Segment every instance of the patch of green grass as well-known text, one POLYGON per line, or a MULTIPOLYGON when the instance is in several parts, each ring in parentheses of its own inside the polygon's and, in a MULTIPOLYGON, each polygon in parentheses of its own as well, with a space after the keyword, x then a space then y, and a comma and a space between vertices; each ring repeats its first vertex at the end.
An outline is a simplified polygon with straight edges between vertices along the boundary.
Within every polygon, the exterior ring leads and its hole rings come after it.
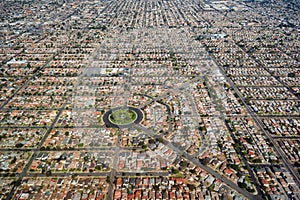
POLYGON ((112 112, 109 117, 109 120, 115 124, 120 124, 120 125, 124 124, 128 124, 134 122, 134 121, 137 117, 137 115, 134 111, 127 109, 117 109, 112 112))

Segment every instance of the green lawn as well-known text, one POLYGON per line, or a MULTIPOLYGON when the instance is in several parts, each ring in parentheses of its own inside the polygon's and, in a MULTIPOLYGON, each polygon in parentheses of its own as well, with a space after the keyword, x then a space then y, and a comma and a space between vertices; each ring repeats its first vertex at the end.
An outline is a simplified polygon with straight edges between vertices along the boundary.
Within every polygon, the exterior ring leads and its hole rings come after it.
POLYGON ((134 122, 137 117, 137 115, 134 111, 127 109, 119 109, 112 111, 113 112, 109 115, 109 119, 112 123, 121 125, 124 124, 128 124, 134 122))

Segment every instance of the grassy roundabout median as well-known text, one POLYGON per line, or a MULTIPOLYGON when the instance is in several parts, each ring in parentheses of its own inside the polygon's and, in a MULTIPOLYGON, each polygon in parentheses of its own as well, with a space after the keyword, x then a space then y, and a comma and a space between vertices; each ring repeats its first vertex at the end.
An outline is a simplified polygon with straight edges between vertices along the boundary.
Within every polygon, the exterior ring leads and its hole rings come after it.
POLYGON ((113 123, 119 125, 129 124, 134 122, 137 118, 137 113, 132 110, 128 109, 119 109, 112 111, 112 112, 109 116, 109 120, 113 123))
POLYGON ((137 124, 143 120, 143 116, 144 116, 141 110, 137 108, 129 106, 125 106, 121 107, 118 107, 112 108, 106 112, 104 114, 102 120, 103 118, 103 121, 107 127, 113 127, 121 129, 130 127, 136 124, 137 124))

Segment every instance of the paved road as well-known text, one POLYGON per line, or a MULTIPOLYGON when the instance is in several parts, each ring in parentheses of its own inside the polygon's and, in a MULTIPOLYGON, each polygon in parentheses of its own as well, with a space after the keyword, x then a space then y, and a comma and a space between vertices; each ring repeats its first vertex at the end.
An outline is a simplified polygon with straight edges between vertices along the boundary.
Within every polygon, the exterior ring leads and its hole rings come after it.
MULTIPOLYGON (((256 190, 259 196, 263 196, 263 193, 262 193, 260 184, 257 179, 254 173, 252 168, 251 167, 251 166, 248 161, 245 157, 240 148, 239 151, 236 152, 240 155, 241 159, 242 157, 242 161, 246 166, 248 171, 251 177, 254 182, 254 184, 256 188, 256 190)), ((238 140, 235 136, 231 130, 231 129, 227 123, 225 123, 227 128, 230 133, 231 136, 234 141, 234 142, 238 142, 238 140)))
POLYGON ((172 131, 172 127, 171 114, 171 109, 169 105, 161 101, 156 101, 159 103, 165 106, 166 106, 167 110, 168 120, 168 130, 165 132, 171 132, 172 131))
POLYGON ((169 172, 168 171, 164 171, 160 172, 156 171, 150 172, 152 171, 144 172, 130 172, 122 171, 118 171, 116 174, 118 177, 123 176, 129 177, 134 176, 157 176, 155 177, 160 176, 168 176, 169 174, 169 172))
POLYGON ((282 167, 282 164, 278 164, 264 163, 249 163, 250 166, 255 167, 255 166, 263 168, 270 167, 280 167, 278 168, 282 167))
POLYGON ((300 185, 300 181, 298 173, 295 171, 292 165, 289 160, 288 161, 284 153, 277 144, 273 137, 262 127, 264 127, 261 121, 245 101, 242 95, 231 79, 227 77, 225 72, 223 68, 219 66, 220 72, 222 73, 226 80, 234 90, 234 91, 238 96, 239 98, 243 103, 246 109, 250 115, 251 117, 259 127, 260 129, 264 134, 270 141, 273 145, 273 147, 276 153, 281 157, 283 162, 285 166, 293 176, 295 181, 296 181, 297 185, 300 185))
POLYGON ((300 136, 298 135, 295 135, 291 136, 274 136, 272 137, 276 140, 285 139, 300 139, 300 136))
POLYGON ((226 177, 220 174, 216 171, 210 168, 205 165, 201 164, 198 160, 198 159, 181 150, 176 147, 170 142, 166 140, 159 135, 155 134, 152 130, 148 129, 145 127, 141 125, 135 125, 147 134, 155 139, 161 139, 163 144, 167 146, 177 153, 178 156, 185 158, 190 162, 197 166, 198 166, 202 169, 203 169, 212 175, 216 178, 220 179, 223 182, 235 190, 243 195, 249 199, 254 200, 261 200, 262 198, 260 196, 254 195, 245 190, 242 189, 233 182, 226 177))
POLYGON ((147 102, 139 107, 141 109, 152 103, 156 101, 162 100, 164 98, 169 96, 172 91, 174 91, 187 88, 190 84, 200 80, 204 77, 201 76, 198 76, 198 77, 191 79, 183 83, 172 88, 166 92, 159 96, 154 98, 153 97, 149 97, 153 100, 148 102, 147 102))
POLYGON ((122 147, 108 146, 104 146, 102 147, 92 147, 74 148, 69 148, 51 149, 46 149, 42 150, 37 148, 0 148, 0 152, 3 151, 10 151, 8 152, 15 151, 20 151, 24 152, 31 151, 50 152, 61 151, 114 151, 118 148, 126 151, 131 150, 142 150, 142 148, 138 146, 134 147, 122 147))
MULTIPOLYGON (((106 177, 110 175, 110 172, 93 172, 91 173, 87 172, 89 173, 73 172, 65 172, 61 173, 51 173, 51 176, 50 177, 69 177, 74 175, 79 176, 99 176, 106 177)), ((30 173, 26 174, 26 177, 49 177, 46 174, 38 173, 30 173)))
MULTIPOLYGON (((29 169, 34 159, 37 155, 37 153, 42 146, 49 135, 52 129, 58 120, 58 119, 60 115, 64 109, 66 105, 66 101, 63 106, 60 108, 58 113, 53 121, 51 125, 46 132, 43 137, 36 149, 32 151, 33 153, 23 170, 18 176, 19 176, 18 180, 16 182, 15 186, 16 186, 21 183, 22 179, 22 178, 26 176, 29 169)), ((17 187, 14 187, 9 194, 6 199, 9 200, 11 199, 14 193, 14 189, 17 187)))
POLYGON ((132 71, 133 70, 129 69, 129 75, 127 72, 125 76, 124 74, 124 80, 125 78, 126 82, 123 86, 124 90, 125 90, 124 97, 124 101, 123 105, 126 106, 128 106, 129 101, 129 97, 131 93, 130 88, 131 88, 132 80, 132 71))
POLYGON ((114 184, 116 175, 117 175, 118 166, 118 162, 120 155, 120 146, 121 136, 122 134, 120 128, 119 131, 117 141, 116 148, 112 164, 112 167, 111 172, 109 176, 110 177, 110 181, 108 189, 108 194, 107 192, 106 200, 112 200, 113 198, 114 184))
MULTIPOLYGON (((27 174, 27 172, 33 161, 38 151, 42 146, 44 142, 48 136, 52 128, 53 128, 59 117, 66 105, 67 100, 63 105, 59 110, 59 111, 51 125, 47 130, 43 138, 40 142, 36 150, 33 151, 33 154, 26 165, 23 170, 19 175, 19 177, 12 189, 8 195, 6 199, 7 200, 13 199, 12 198, 17 187, 21 182, 24 176, 25 177, 27 174)), ((27 82, 18 88, 10 98, 1 105, 0 109, 2 109, 18 92, 23 88, 28 85, 28 80, 27 82)), ((66 48, 68 44, 66 44, 55 54, 54 54, 52 58, 47 61, 39 71, 46 67, 54 58, 54 57, 58 55, 66 48)), ((102 13, 108 8, 109 4, 100 12, 99 12, 97 16, 86 25, 83 29, 83 30, 87 29, 92 22, 102 13)), ((71 17, 71 16, 77 12, 78 12, 78 8, 76 8, 73 13, 72 13, 62 20, 62 21, 66 20, 71 17)), ((35 74, 31 76, 30 79, 34 79, 36 77, 35 74)))

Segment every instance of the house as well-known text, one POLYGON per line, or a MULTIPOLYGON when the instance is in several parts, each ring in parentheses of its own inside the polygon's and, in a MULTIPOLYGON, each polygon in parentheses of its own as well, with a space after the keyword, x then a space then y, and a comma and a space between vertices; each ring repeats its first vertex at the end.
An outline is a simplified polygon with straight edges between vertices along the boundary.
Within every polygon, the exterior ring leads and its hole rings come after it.
POLYGON ((228 177, 232 175, 230 174, 233 174, 233 171, 231 169, 227 168, 223 171, 228 177))
POLYGON ((120 177, 118 177, 116 183, 117 188, 120 188, 122 185, 122 178, 120 177))
POLYGON ((115 190, 114 199, 117 200, 121 199, 121 190, 117 189, 115 190))

